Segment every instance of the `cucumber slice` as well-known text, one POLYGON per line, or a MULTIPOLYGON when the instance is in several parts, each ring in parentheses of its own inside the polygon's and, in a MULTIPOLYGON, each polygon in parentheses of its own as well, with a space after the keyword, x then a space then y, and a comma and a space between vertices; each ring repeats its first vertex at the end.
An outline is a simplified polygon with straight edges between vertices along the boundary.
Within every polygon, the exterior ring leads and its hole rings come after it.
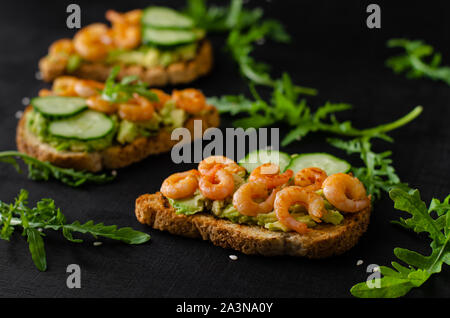
POLYGON ((38 111, 44 115, 49 116, 67 117, 72 116, 79 113, 87 108, 86 99, 79 97, 73 97, 51 96, 47 96, 45 97, 36 97, 31 100, 31 105, 38 111))
POLYGON ((329 175, 337 173, 345 173, 350 170, 351 166, 348 162, 326 153, 310 153, 308 154, 302 154, 297 156, 292 159, 287 169, 291 169, 296 173, 301 170, 305 168, 312 167, 317 167, 322 169, 329 175))
POLYGON ((280 166, 280 171, 284 171, 291 161, 291 157, 286 153, 274 150, 257 150, 250 153, 238 162, 244 168, 250 173, 256 168, 265 163, 274 163, 280 166))
POLYGON ((143 29, 143 34, 142 39, 144 43, 148 45, 165 46, 172 46, 186 44, 194 42, 202 38, 205 34, 203 30, 193 29, 195 30, 168 30, 156 29, 147 27, 143 29))
POLYGON ((191 18, 176 11, 170 8, 153 6, 145 9, 143 13, 141 21, 142 25, 149 26, 155 28, 167 28, 184 29, 188 29, 194 27, 194 22, 191 18))
POLYGON ((88 110, 70 118, 53 121, 49 124, 49 130, 50 134, 60 137, 82 140, 89 140, 102 138, 111 132, 114 127, 114 122, 109 117, 102 113, 90 110, 88 110))

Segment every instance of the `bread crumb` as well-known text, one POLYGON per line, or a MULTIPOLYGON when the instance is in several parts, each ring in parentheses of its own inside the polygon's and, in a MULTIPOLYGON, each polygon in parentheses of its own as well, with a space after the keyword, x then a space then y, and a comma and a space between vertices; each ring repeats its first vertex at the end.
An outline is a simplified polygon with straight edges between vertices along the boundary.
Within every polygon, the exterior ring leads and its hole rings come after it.
POLYGON ((103 244, 102 242, 96 241, 98 242, 94 242, 93 245, 95 246, 99 246, 103 244))
POLYGON ((239 258, 235 255, 229 255, 229 258, 232 260, 236 260, 239 258))
POLYGON ((358 260, 356 264, 358 266, 362 265, 363 264, 363 260, 358 260))

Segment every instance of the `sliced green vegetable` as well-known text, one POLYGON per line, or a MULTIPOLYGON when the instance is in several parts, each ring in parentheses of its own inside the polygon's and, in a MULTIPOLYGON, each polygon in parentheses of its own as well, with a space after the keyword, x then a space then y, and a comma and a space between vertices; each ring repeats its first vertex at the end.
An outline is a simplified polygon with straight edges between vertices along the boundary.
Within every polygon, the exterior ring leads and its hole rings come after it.
POLYGON ((297 156, 292 159, 287 169, 291 169, 295 173, 305 168, 313 167, 317 167, 322 169, 329 175, 337 173, 346 173, 351 169, 351 165, 346 161, 338 158, 326 153, 310 153, 308 154, 302 154, 297 156))
POLYGON ((193 19, 174 10, 170 8, 164 7, 151 6, 145 9, 143 13, 141 21, 142 25, 149 26, 155 28, 178 29, 188 29, 194 27, 194 23, 193 19))
POLYGON ((238 162, 242 166, 250 173, 256 168, 261 165, 265 163, 274 163, 280 166, 280 171, 284 171, 291 161, 291 157, 287 154, 283 152, 272 150, 257 150, 250 153, 245 157, 238 162))
POLYGON ((169 46, 173 46, 185 44, 192 43, 204 37, 205 33, 203 30, 195 29, 197 30, 178 30, 158 29, 147 27, 143 28, 143 34, 142 39, 145 44, 150 45, 162 46, 166 47, 169 46))
POLYGON ((49 131, 52 135, 65 138, 70 138, 82 140, 90 140, 104 137, 112 131, 114 127, 114 122, 107 116, 105 114, 89 110, 88 110, 78 115, 67 119, 58 120, 54 121, 49 124, 49 131))
POLYGON ((31 105, 38 111, 44 115, 48 116, 59 117, 68 117, 73 116, 79 113, 87 108, 86 99, 79 97, 74 97, 52 96, 47 96, 43 97, 36 97, 31 100, 31 105))

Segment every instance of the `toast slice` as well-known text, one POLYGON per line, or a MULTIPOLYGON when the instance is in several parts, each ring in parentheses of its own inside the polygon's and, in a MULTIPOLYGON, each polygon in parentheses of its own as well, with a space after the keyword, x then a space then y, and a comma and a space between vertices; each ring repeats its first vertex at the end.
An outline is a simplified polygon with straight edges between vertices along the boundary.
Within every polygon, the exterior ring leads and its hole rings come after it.
MULTIPOLYGON (((26 128, 25 116, 22 116, 17 126, 16 141, 18 150, 42 161, 47 161, 60 167, 97 172, 104 169, 115 169, 124 167, 141 160, 149 156, 169 151, 179 141, 171 140, 171 131, 161 130, 156 136, 136 138, 132 143, 123 146, 119 145, 115 145, 104 150, 96 152, 82 152, 58 151, 50 145, 42 142, 26 128)), ((220 122, 218 112, 216 108, 212 107, 205 115, 192 117, 185 123, 184 127, 189 128, 192 137, 194 133, 194 120, 202 120, 202 129, 203 131, 210 127, 218 127, 220 122)), ((29 106, 25 112, 30 111, 32 106, 29 106)))
MULTIPOLYGON (((143 81, 154 87, 159 87, 169 85, 185 84, 193 81, 200 77, 209 73, 213 64, 213 56, 211 43, 205 39, 199 45, 196 57, 192 60, 179 62, 171 64, 165 68, 160 66, 150 68, 146 68, 142 66, 134 65, 122 66, 119 74, 118 79, 131 75, 136 75, 143 81)), ((83 63, 77 70, 72 73, 68 74, 64 65, 53 63, 45 56, 39 62, 39 68, 44 81, 51 82, 57 77, 64 75, 68 75, 105 82, 108 77, 114 65, 110 65, 103 63, 83 63)))
POLYGON ((257 254, 267 256, 283 255, 300 256, 311 258, 324 258, 341 254, 353 247, 367 228, 369 223, 371 210, 370 206, 366 209, 358 213, 346 214, 344 220, 341 225, 320 224, 303 236, 294 232, 279 232, 271 231, 256 225, 244 225, 233 223, 227 220, 217 218, 210 214, 200 213, 189 216, 177 214, 166 198, 158 191, 154 194, 145 194, 136 199, 135 213, 139 222, 151 226, 152 228, 191 238, 200 238, 211 241, 215 245, 225 248, 230 248, 246 254, 257 254))

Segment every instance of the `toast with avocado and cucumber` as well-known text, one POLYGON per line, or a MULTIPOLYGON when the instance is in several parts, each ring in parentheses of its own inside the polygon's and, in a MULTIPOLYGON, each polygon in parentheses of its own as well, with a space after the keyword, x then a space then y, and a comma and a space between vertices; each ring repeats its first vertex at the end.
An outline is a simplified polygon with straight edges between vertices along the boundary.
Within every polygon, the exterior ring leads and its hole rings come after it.
POLYGON ((199 165, 198 169, 172 175, 164 181, 160 192, 140 196, 136 201, 135 214, 139 222, 150 226, 155 229, 186 237, 207 240, 220 247, 233 249, 246 254, 255 254, 267 256, 283 255, 300 256, 310 258, 324 258, 341 254, 353 247, 368 227, 371 211, 370 196, 347 199, 364 202, 359 211, 345 212, 349 207, 339 204, 337 208, 325 189, 313 190, 306 190, 305 185, 297 186, 297 177, 312 167, 320 168, 327 176, 324 182, 328 187, 334 179, 342 178, 351 180, 358 187, 363 187, 356 178, 347 173, 351 167, 348 163, 329 154, 317 153, 292 156, 276 151, 259 151, 250 154, 238 163, 243 170, 226 162, 220 167, 210 165, 210 172, 199 165), (234 185, 231 191, 224 197, 217 197, 218 192, 214 192, 214 185, 226 185, 227 173, 231 175, 234 185), (258 180, 258 175, 268 163, 276 163, 280 171, 268 173, 268 181, 264 184, 265 176, 258 180), (291 195, 295 195, 306 196, 313 205, 300 201, 285 202, 291 195), (283 183, 270 190, 268 182, 283 179, 283 183), (311 214, 316 208, 317 201, 324 208, 321 215, 311 214), (271 207, 267 208, 273 189, 278 189, 271 207), (261 196, 258 187, 267 187, 267 192, 261 196), (228 170, 219 175, 218 170, 228 170))
POLYGON ((171 140, 171 133, 175 128, 186 127, 194 136, 194 120, 202 120, 202 130, 219 125, 219 116, 215 107, 207 104, 204 95, 199 91, 194 89, 176 90, 170 95, 158 89, 148 89, 145 84, 133 77, 125 78, 119 83, 114 82, 114 73, 105 84, 89 80, 83 80, 67 76, 59 78, 54 81, 52 90, 41 90, 40 96, 32 99, 18 124, 16 138, 18 150, 43 161, 47 161, 62 167, 95 172, 105 169, 114 169, 126 166, 152 155, 169 151, 178 141, 171 140))
POLYGON ((135 75, 152 86, 162 86, 189 83, 202 76, 206 75, 212 69, 213 57, 211 44, 206 38, 205 30, 198 28, 190 17, 166 7, 151 6, 143 10, 133 10, 125 13, 121 13, 111 10, 107 11, 106 17, 111 23, 110 27, 101 23, 91 24, 79 30, 73 39, 61 39, 54 42, 50 47, 47 55, 40 60, 39 66, 42 77, 45 81, 52 81, 56 78, 63 75, 69 75, 101 81, 106 80, 112 68, 117 65, 121 65, 122 69, 119 78, 131 75, 135 75))

